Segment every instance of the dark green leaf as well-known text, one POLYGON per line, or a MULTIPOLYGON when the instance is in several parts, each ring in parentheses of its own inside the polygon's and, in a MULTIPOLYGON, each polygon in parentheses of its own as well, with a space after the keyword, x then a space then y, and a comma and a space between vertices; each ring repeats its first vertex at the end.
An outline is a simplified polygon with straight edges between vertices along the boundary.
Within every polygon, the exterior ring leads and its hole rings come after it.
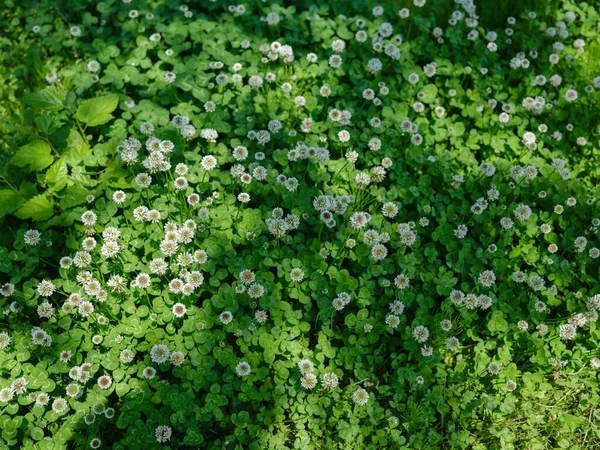
POLYGON ((41 109, 48 111, 57 111, 63 108, 64 94, 57 86, 50 86, 36 93, 24 96, 23 101, 26 104, 34 108, 41 109))

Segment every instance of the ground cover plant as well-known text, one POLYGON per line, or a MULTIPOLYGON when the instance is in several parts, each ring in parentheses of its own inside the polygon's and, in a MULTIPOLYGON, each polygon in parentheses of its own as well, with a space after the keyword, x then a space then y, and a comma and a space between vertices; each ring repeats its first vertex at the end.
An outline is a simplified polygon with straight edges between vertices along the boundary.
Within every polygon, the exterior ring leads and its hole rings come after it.
POLYGON ((598 316, 600 310, 597 166, 600 14, 594 4, 568 1, 520 5, 500 1, 495 15, 468 0, 391 2, 189 2, 122 0, 6 3, 3 12, 0 145, 0 441, 2 448, 413 449, 599 449, 598 316))

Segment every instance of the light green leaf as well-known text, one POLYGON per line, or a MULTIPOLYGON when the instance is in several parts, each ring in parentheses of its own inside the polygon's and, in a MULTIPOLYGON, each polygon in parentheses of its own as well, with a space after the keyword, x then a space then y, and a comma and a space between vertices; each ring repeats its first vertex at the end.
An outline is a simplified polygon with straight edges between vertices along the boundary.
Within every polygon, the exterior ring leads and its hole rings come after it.
POLYGON ((429 85, 424 86, 421 91, 425 94, 424 95, 421 100, 424 103, 431 103, 435 100, 438 91, 436 85, 432 84, 427 84, 429 85))
POLYGON ((11 163, 19 167, 29 166, 33 170, 41 170, 49 166, 55 160, 51 154, 51 148, 49 144, 41 140, 36 140, 20 148, 13 156, 11 160, 11 163))
POLYGON ((35 221, 39 221, 47 219, 53 215, 54 211, 53 212, 54 203, 50 200, 43 193, 30 199, 20 208, 16 211, 15 216, 21 219, 31 219, 35 221))
POLYGON ((347 27, 342 25, 337 30, 337 34, 341 39, 350 40, 354 38, 354 34, 353 33, 349 31, 347 27))
POLYGON ((38 109, 42 109, 48 111, 57 111, 63 108, 64 94, 57 86, 50 86, 36 93, 30 94, 23 97, 23 102, 28 105, 38 109))
POLYGON ((115 117, 111 113, 117 108, 119 97, 115 94, 105 96, 87 100, 82 103, 77 110, 76 117, 81 121, 85 123, 89 126, 103 125, 115 117))
POLYGON ((508 332, 509 328, 508 323, 504 318, 504 313, 501 311, 494 311, 488 323, 488 329, 492 332, 508 332))
POLYGON ((31 432, 31 436, 34 440, 38 441, 44 438, 44 430, 39 427, 34 427, 31 432))
POLYGON ((122 383, 118 383, 116 386, 116 392, 119 397, 121 397, 128 393, 130 391, 130 387, 127 383, 123 382, 122 383))
POLYGON ((65 161, 61 158, 54 163, 46 172, 46 181, 55 191, 59 191, 65 187, 67 182, 68 174, 67 167, 65 161))
POLYGON ((264 350, 264 359, 267 364, 273 364, 275 360, 275 353, 273 349, 269 348, 264 350))
POLYGON ((456 122, 447 128, 452 136, 457 137, 458 137, 462 136, 465 132, 465 125, 461 122, 456 122))
POLYGON ((583 421, 581 418, 571 414, 566 413, 561 415, 560 419, 564 422, 563 430, 570 432, 574 432, 573 431, 580 426, 583 421))
POLYGON ((64 156, 68 164, 73 166, 79 163, 80 158, 90 155, 91 153, 90 147, 88 141, 82 137, 80 133, 74 128, 70 130, 69 135, 67 139, 67 151, 64 156))

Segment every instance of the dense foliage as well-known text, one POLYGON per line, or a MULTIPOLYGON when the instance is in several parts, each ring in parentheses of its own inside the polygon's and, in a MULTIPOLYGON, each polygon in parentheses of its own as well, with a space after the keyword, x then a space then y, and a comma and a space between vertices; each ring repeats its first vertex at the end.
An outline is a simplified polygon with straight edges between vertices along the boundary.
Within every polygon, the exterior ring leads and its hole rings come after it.
POLYGON ((597 175, 600 13, 587 3, 563 1, 559 8, 502 17, 498 28, 484 27, 471 0, 374 3, 369 1, 223 4, 222 0, 187 5, 170 1, 110 0, 7 4, 3 19, 1 95, 0 214, 0 443, 9 448, 54 448, 387 449, 587 449, 600 447, 597 322, 600 307, 597 175))

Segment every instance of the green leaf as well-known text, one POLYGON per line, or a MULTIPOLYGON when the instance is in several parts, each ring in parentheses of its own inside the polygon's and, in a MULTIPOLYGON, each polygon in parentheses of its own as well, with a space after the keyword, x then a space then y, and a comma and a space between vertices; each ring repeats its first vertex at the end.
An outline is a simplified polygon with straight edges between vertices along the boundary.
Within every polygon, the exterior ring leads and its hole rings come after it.
POLYGON ((69 186, 64 192, 60 202, 60 207, 64 210, 72 207, 86 202, 86 198, 89 192, 84 189, 80 186, 69 186))
POLYGON ((87 100, 82 103, 77 110, 76 114, 76 118, 90 126, 95 126, 104 124, 114 118, 114 117, 111 113, 117 108, 119 97, 115 94, 105 96, 87 100))
POLYGON ((42 115, 35 118, 34 121, 39 131, 47 135, 54 133, 60 126, 60 119, 53 115, 47 116, 49 115, 42 115))
POLYGON ((68 164, 72 166, 78 164, 79 160, 83 157, 90 155, 91 153, 90 147, 88 141, 82 137, 80 133, 74 128, 72 128, 67 139, 67 151, 64 156, 68 164))
POLYGON ((244 411, 241 411, 237 414, 233 414, 232 417, 232 422, 238 427, 242 428, 246 428, 248 425, 250 417, 248 412, 244 411))
POLYGON ((192 427, 187 429, 186 435, 183 442, 187 445, 199 445, 203 443, 204 442, 204 438, 202 434, 192 427))
POLYGON ((117 389, 115 389, 118 396, 121 397, 128 393, 130 391, 130 387, 127 383, 123 382, 121 383, 117 383, 116 388, 117 389))
POLYGON ((5 215, 13 212, 19 208, 23 204, 25 200, 15 192, 10 189, 2 189, 0 192, 0 218, 4 217, 5 215))
POLYGON ((50 200, 43 193, 30 199, 20 208, 16 211, 15 216, 21 219, 31 219, 35 221, 39 221, 47 219, 53 215, 54 211, 53 212, 54 203, 50 200))
POLYGON ((109 353, 105 355, 104 354, 101 363, 107 370, 112 370, 110 371, 117 369, 120 365, 120 361, 117 355, 112 353, 109 353))
POLYGON ((435 100, 438 91, 436 85, 432 84, 431 84, 424 86, 422 90, 421 91, 423 92, 423 96, 421 100, 424 103, 431 103, 435 100))
POLYGON ((20 148, 13 156, 11 160, 11 163, 19 167, 30 166, 31 169, 36 171, 41 170, 49 166, 55 160, 51 154, 51 148, 49 144, 41 140, 36 140, 20 148))
POLYGON ((509 328, 508 323, 504 318, 504 313, 501 311, 494 311, 488 324, 488 329, 492 332, 508 332, 509 328))
POLYGON ((44 438, 44 430, 39 427, 34 427, 31 432, 31 436, 34 440, 38 441, 44 438))
POLYGON ((349 31, 347 27, 342 25, 337 30, 337 34, 341 39, 350 40, 354 38, 354 34, 353 33, 349 31))
POLYGON ((457 137, 462 136, 465 132, 465 125, 461 122, 455 122, 455 123, 448 127, 449 131, 452 136, 457 137))
POLYGON ((561 417, 560 417, 564 424, 563 430, 565 431, 572 432, 577 428, 580 426, 583 421, 581 418, 571 414, 565 413, 566 414, 561 414, 561 417))
POLYGON ((68 174, 67 166, 65 162, 62 158, 57 161, 47 170, 46 175, 46 181, 55 191, 59 191, 65 187, 67 182, 68 174))
POLYGON ((50 86, 36 93, 27 95, 23 97, 23 102, 28 105, 38 109, 42 109, 48 111, 58 111, 64 107, 64 94, 57 86, 50 86))

